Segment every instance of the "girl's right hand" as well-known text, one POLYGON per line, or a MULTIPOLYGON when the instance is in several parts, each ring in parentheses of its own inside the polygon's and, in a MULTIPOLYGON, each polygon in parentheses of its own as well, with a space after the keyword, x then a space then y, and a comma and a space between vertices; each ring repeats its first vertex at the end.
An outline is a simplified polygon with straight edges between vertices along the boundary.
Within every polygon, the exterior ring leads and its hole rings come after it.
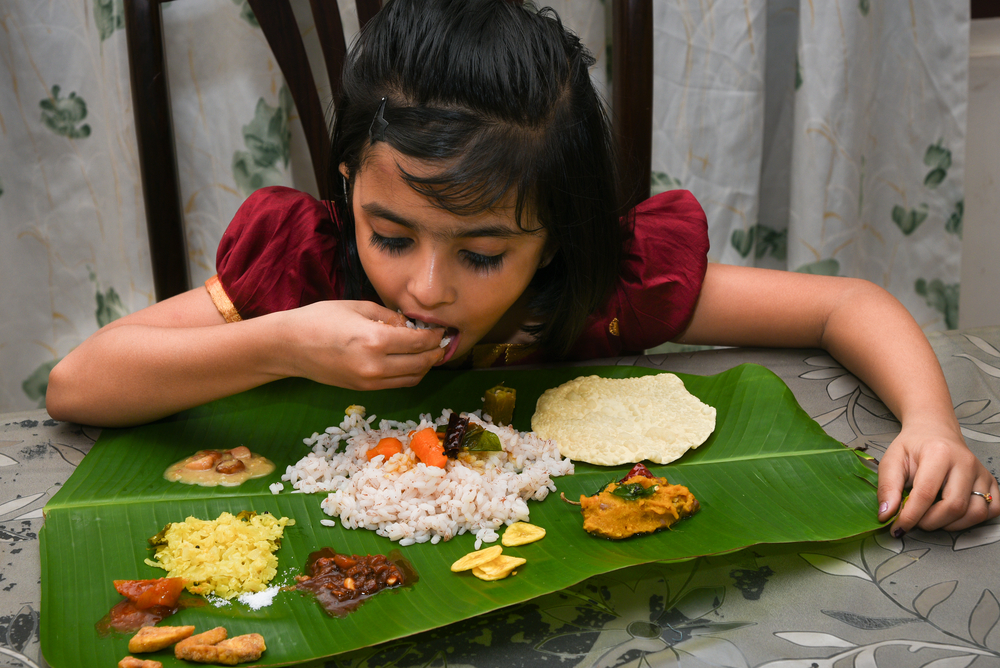
POLYGON ((292 366, 287 375, 301 376, 322 383, 355 390, 371 390, 412 386, 418 383, 437 361, 443 358, 445 351, 440 345, 443 329, 413 329, 406 327, 407 319, 403 315, 371 302, 337 300, 320 302, 264 317, 279 316, 283 319, 281 341, 293 353, 290 362, 292 366))

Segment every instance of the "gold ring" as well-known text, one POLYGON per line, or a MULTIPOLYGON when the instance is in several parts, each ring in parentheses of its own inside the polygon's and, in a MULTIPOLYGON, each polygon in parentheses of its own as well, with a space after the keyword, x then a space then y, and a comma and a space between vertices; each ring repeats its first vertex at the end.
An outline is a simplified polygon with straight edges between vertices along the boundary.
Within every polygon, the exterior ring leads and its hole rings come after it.
POLYGON ((971 495, 976 495, 981 497, 985 500, 987 504, 991 503, 993 499, 992 494, 988 493, 982 493, 977 491, 973 491, 971 495))

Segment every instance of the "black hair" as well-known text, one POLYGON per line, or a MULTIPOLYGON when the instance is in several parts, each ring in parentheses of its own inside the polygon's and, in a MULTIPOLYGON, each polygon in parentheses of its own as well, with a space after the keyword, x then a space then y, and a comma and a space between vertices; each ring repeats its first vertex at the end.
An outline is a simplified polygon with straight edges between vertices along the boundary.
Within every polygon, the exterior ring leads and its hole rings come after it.
POLYGON ((525 212, 537 218, 555 252, 550 263, 539 269, 528 288, 531 296, 528 308, 541 324, 525 328, 551 357, 565 357, 582 331, 587 317, 604 302, 620 273, 623 255, 622 209, 614 146, 607 114, 588 72, 595 60, 575 35, 565 29, 555 12, 505 0, 390 0, 365 27, 349 52, 336 100, 329 178, 330 189, 345 236, 340 244, 347 298, 368 298, 375 294, 359 263, 348 187, 338 168, 344 163, 352 179, 362 167, 373 143, 368 131, 384 97, 384 141, 399 153, 442 168, 429 178, 400 172, 409 185, 444 209, 462 215, 483 212, 506 202, 514 194, 516 223, 523 228, 525 212))

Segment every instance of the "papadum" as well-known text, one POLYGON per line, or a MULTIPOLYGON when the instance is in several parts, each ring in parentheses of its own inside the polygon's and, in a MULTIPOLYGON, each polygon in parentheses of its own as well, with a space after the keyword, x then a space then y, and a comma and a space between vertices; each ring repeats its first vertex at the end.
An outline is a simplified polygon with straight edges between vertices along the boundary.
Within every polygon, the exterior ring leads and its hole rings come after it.
POLYGON ((662 464, 673 461, 705 442, 715 428, 717 411, 689 393, 676 375, 663 373, 623 379, 609 379, 594 375, 577 378, 545 392, 539 399, 532 420, 532 430, 542 438, 555 440, 563 456, 579 461, 608 466, 647 460, 662 464))

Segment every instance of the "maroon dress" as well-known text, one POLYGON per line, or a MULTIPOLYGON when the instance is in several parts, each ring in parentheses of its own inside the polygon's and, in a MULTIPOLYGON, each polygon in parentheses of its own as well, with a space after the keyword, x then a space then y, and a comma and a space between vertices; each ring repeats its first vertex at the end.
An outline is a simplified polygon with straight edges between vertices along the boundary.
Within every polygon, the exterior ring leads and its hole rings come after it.
MULTIPOLYGON (((217 257, 217 275, 205 283, 215 303, 227 320, 234 321, 342 297, 344 288, 338 265, 337 246, 341 227, 328 206, 305 193, 282 187, 269 187, 254 192, 242 205, 220 241, 217 257)), ((653 197, 636 207, 634 224, 622 273, 611 296, 589 319, 569 358, 574 359, 595 359, 639 352, 675 338, 684 330, 691 317, 706 272, 708 247, 707 222, 701 206, 689 192, 675 189, 653 197)), ((473 354, 475 367, 540 360, 536 350, 522 346, 481 344, 473 354)))

